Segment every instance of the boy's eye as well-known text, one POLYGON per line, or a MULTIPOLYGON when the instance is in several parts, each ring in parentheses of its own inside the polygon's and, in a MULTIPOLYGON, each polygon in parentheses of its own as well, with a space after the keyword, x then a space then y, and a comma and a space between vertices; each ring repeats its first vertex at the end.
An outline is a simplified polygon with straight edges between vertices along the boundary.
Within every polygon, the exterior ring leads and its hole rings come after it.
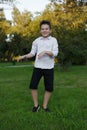
POLYGON ((42 30, 48 30, 48 28, 43 29, 42 27, 42 30))

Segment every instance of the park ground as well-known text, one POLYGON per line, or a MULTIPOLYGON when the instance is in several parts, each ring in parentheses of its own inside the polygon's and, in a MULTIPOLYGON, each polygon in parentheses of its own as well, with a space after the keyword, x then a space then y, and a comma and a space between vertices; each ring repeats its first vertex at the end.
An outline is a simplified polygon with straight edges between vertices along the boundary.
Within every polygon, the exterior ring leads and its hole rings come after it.
MULTIPOLYGON (((51 110, 50 114, 45 112, 41 109, 38 113, 34 113, 30 110, 32 110, 33 104, 30 92, 28 88, 32 73, 33 67, 31 63, 29 66, 29 63, 25 64, 21 63, 19 64, 13 65, 9 63, 5 64, 1 63, 0 66, 0 130, 87 130, 87 66, 71 66, 67 71, 63 71, 61 68, 59 71, 56 65, 55 68, 54 91, 51 98, 51 99, 49 103, 49 107, 51 110)), ((39 96, 38 95, 39 104, 42 105, 44 92, 43 79, 40 80, 38 92, 39 96)))

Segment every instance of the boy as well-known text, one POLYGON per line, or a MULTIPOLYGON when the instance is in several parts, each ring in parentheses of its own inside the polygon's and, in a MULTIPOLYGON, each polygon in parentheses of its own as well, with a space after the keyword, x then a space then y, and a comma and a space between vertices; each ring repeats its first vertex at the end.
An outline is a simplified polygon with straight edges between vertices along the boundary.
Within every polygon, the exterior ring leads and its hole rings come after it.
POLYGON ((37 90, 38 84, 42 76, 44 77, 45 93, 44 95, 43 108, 44 111, 49 112, 50 110, 48 108, 48 104, 51 94, 53 90, 54 71, 53 69, 54 67, 54 57, 57 56, 58 52, 58 44, 56 38, 55 38, 51 36, 50 37, 51 31, 51 25, 49 21, 45 20, 43 20, 42 22, 41 20, 40 27, 40 32, 42 36, 38 38, 33 42, 31 52, 25 55, 19 57, 18 60, 18 61, 23 59, 26 58, 30 58, 36 55, 35 63, 33 72, 30 84, 31 93, 34 104, 34 106, 32 110, 34 112, 39 112, 37 111, 41 108, 40 107, 38 103, 38 95, 37 90))

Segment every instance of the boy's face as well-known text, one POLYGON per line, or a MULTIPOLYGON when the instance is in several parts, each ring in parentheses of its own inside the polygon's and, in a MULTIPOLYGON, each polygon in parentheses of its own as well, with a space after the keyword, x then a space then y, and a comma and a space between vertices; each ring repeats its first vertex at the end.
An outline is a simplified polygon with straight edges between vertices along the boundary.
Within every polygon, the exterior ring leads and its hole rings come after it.
POLYGON ((49 25, 45 24, 42 24, 41 27, 40 32, 43 37, 48 37, 50 34, 51 33, 51 29, 50 29, 49 25))

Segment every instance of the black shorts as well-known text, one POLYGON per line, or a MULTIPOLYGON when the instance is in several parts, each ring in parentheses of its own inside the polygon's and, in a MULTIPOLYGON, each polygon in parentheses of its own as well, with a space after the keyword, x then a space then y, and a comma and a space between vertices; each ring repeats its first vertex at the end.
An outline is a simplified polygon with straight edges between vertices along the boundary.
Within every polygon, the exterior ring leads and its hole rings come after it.
POLYGON ((29 88, 30 86, 30 89, 37 89, 38 87, 39 82, 42 76, 43 78, 44 76, 44 80, 45 90, 51 92, 53 91, 53 87, 54 75, 54 69, 44 69, 34 68, 31 80, 30 84, 29 88))

